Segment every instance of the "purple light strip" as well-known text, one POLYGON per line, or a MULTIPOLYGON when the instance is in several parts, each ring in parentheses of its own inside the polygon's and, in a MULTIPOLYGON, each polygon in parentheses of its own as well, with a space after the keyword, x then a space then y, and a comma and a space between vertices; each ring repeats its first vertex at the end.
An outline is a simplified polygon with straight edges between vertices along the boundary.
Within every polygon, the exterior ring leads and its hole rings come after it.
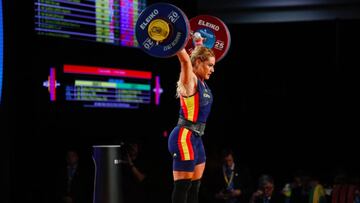
POLYGON ((160 78, 161 77, 157 76, 155 78, 155 88, 153 90, 155 93, 155 103, 157 106, 160 105, 160 96, 162 92, 163 94, 163 90, 160 85, 160 78))
POLYGON ((131 26, 130 26, 133 31, 134 29, 134 22, 132 22, 132 17, 134 13, 133 10, 131 10, 133 6, 133 1, 131 0, 121 0, 121 4, 120 2, 121 8, 121 30, 120 28, 121 35, 120 33, 121 44, 127 46, 134 46, 134 41, 132 37, 134 32, 128 32, 130 31, 123 29, 126 27, 123 25, 133 25, 131 26), (131 15, 125 15, 129 13, 133 14, 131 15))
POLYGON ((56 99, 56 77, 55 68, 51 67, 53 68, 50 68, 49 84, 50 100, 51 101, 55 101, 56 99))

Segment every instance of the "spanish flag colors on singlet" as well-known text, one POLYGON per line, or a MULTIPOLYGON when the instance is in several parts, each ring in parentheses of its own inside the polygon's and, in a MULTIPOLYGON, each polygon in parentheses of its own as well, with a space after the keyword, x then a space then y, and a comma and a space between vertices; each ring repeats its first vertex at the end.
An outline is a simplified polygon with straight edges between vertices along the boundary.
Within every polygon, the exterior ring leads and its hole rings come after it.
POLYGON ((187 97, 180 96, 180 116, 187 120, 197 123, 197 122, 206 123, 206 121, 210 112, 211 108, 212 100, 213 102, 211 91, 206 84, 206 83, 198 79, 197 84, 197 91, 194 95, 187 97))
MULTIPOLYGON (((169 150, 175 159, 174 164, 174 170, 181 170, 190 171, 194 169, 195 164, 201 163, 205 161, 205 154, 202 142, 200 136, 194 136, 196 133, 184 127, 176 126, 170 135, 169 142, 169 150), (179 160, 186 161, 192 161, 190 162, 182 162, 179 160)), ((210 112, 211 107, 213 100, 212 96, 211 91, 206 84, 198 79, 197 84, 197 90, 195 94, 191 96, 187 97, 180 96, 180 117, 195 123, 205 123, 207 119, 210 112)))

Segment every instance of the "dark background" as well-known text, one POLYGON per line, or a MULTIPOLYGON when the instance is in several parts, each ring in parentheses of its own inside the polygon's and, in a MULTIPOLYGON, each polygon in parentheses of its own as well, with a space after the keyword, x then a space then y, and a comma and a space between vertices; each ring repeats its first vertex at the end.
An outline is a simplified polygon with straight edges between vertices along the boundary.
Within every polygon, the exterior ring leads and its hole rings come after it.
MULTIPOLYGON (((5 192, 13 195, 12 200, 32 201, 49 189, 43 191, 43 187, 51 181, 53 171, 62 162, 66 148, 77 148, 90 164, 91 146, 98 144, 117 144, 124 141, 135 139, 146 144, 147 148, 156 159, 155 164, 164 171, 165 180, 171 181, 171 160, 167 152, 167 138, 163 136, 164 130, 169 134, 176 123, 179 105, 175 95, 175 87, 179 72, 179 65, 176 57, 164 59, 150 57, 139 49, 122 47, 91 42, 36 36, 33 25, 33 1, 4 1, 4 74, 2 103, 0 109, 1 116, 4 162, 4 178, 10 183, 5 192), (51 104, 41 83, 46 79, 50 65, 67 63, 111 67, 124 67, 151 71, 161 76, 161 85, 165 91, 161 96, 162 106, 132 111, 117 109, 85 109, 69 106, 63 103, 51 104)), ((358 29, 360 22, 355 14, 344 17, 335 12, 329 15, 334 8, 344 9, 340 1, 333 1, 327 17, 308 19, 311 17, 288 20, 263 20, 234 20, 227 23, 232 39, 231 47, 226 57, 216 65, 214 74, 208 82, 215 96, 213 108, 209 118, 204 141, 209 159, 214 158, 223 147, 229 146, 233 148, 242 161, 248 164, 255 177, 260 173, 269 172, 284 181, 295 169, 305 169, 329 182, 337 168, 344 168, 353 172, 358 171, 359 144, 355 140, 358 133, 358 68, 360 64, 358 56, 360 42, 358 29)), ((165 1, 177 5, 191 18, 198 14, 208 13, 221 15, 211 3, 204 5, 203 1, 165 1)), ((238 15, 252 7, 227 8, 238 15)), ((347 1, 348 8, 358 11, 359 5, 357 1, 347 1)), ((329 6, 322 1, 315 7, 325 11, 329 6)), ((250 12, 264 12, 260 5, 250 12)), ((276 6, 272 9, 267 7, 264 11, 279 11, 276 6)), ((281 8, 290 12, 295 8, 291 6, 281 8)), ((314 5, 295 7, 305 10, 314 5)), ((42 196, 44 202, 49 194, 42 196)), ((149 5, 157 1, 148 1, 149 5)))

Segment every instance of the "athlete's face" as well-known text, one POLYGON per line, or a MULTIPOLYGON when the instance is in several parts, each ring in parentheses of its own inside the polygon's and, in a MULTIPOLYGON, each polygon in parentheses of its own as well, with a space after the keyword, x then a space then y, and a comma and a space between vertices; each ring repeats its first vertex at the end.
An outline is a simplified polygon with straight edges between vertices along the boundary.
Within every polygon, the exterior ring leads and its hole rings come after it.
POLYGON ((207 80, 211 77, 210 76, 214 71, 215 61, 215 57, 210 57, 206 60, 202 61, 199 59, 197 61, 197 66, 196 73, 198 77, 202 80, 207 80))

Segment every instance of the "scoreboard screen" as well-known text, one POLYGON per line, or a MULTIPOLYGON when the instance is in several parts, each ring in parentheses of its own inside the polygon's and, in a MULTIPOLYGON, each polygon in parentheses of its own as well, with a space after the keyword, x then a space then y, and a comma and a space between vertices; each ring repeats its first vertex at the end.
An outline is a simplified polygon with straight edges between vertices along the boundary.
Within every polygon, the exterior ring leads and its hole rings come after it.
POLYGON ((34 4, 35 24, 35 30, 38 35, 58 37, 72 39, 78 39, 105 43, 129 47, 137 47, 138 45, 134 32, 139 13, 147 6, 145 0, 35 0, 34 4))
POLYGON ((101 67, 81 65, 64 64, 62 67, 51 67, 48 75, 47 80, 43 81, 43 86, 48 90, 50 102, 58 102, 63 104, 80 106, 88 108, 120 108, 133 109, 146 108, 146 106, 159 105, 159 97, 162 91, 159 80, 159 76, 153 76, 152 72, 119 68, 101 67))

